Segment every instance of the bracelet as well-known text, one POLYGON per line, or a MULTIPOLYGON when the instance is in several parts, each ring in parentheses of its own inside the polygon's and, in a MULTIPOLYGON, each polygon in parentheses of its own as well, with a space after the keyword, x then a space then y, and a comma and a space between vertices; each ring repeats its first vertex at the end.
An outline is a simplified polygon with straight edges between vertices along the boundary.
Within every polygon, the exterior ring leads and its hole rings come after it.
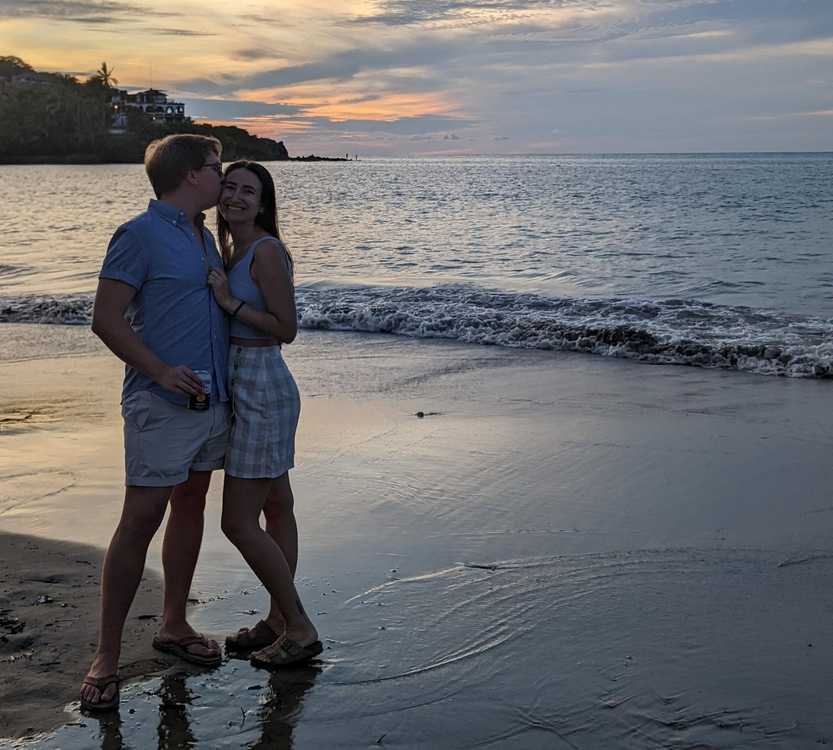
POLYGON ((230 318, 235 318, 240 310, 246 302, 241 300, 237 307, 235 309, 231 314, 230 318))

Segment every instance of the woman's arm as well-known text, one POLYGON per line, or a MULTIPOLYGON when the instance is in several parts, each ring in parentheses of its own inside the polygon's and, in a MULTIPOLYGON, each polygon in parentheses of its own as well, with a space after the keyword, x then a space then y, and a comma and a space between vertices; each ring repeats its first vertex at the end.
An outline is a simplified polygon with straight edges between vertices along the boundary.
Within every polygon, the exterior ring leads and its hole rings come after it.
POLYGON ((209 278, 209 282, 214 290, 218 304, 231 315, 237 310, 236 317, 245 323, 273 337, 282 343, 291 343, 297 335, 297 312, 295 302, 294 287, 284 259, 285 251, 277 242, 263 242, 256 247, 251 269, 253 277, 266 301, 267 312, 258 310, 247 304, 240 307, 240 300, 231 295, 225 274, 221 269, 212 269, 209 278))

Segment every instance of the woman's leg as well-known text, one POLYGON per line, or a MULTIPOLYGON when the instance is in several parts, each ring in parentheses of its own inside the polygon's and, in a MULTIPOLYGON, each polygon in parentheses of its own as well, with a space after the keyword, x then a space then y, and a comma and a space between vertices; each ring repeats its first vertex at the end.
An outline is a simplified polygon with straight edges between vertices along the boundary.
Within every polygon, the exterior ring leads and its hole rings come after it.
POLYGON ((276 604, 286 628, 286 636, 303 646, 319 639, 315 628, 299 607, 299 600, 293 583, 292 570, 280 547, 273 538, 260 527, 259 517, 265 506, 272 480, 266 479, 242 479, 226 474, 223 497, 222 526, 223 532, 237 548, 265 587, 276 604))
POLYGON ((297 568, 298 552, 298 533, 296 520, 294 514, 294 498, 288 472, 272 481, 270 486, 263 512, 266 520, 266 531, 276 542, 281 548, 294 577, 297 568))
MULTIPOLYGON (((298 553, 298 538, 297 525, 294 513, 294 500, 288 472, 271 482, 263 512, 266 522, 266 531, 272 537, 282 550, 294 580, 297 567, 298 553)), ((276 600, 272 598, 270 606, 270 611, 266 621, 275 632, 281 632, 282 626, 282 616, 280 608, 276 600)), ((298 606, 304 612, 299 600, 298 606)))

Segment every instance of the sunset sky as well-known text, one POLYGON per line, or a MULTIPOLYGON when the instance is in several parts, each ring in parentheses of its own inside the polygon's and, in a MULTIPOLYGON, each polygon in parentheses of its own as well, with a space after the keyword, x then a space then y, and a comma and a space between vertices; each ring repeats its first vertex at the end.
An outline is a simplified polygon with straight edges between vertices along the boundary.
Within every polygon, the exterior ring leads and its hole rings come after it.
POLYGON ((286 142, 292 154, 420 155, 425 154, 777 150, 833 150, 833 0, 315 0, 304 2, 249 0, 0 0, 0 54, 17 55, 38 69, 89 75, 104 61, 114 68, 120 87, 132 90, 152 84, 185 101, 193 118, 232 123, 286 142))

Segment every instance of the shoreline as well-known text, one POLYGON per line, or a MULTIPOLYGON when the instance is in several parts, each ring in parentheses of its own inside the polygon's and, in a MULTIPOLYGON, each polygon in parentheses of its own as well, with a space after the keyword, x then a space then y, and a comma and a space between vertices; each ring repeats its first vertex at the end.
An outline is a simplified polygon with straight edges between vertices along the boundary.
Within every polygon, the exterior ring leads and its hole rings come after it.
MULTIPOLYGON (((134 159, 114 160, 101 158, 93 154, 81 154, 64 157, 58 157, 51 155, 24 157, 13 156, 9 157, 0 157, 0 166, 30 166, 34 165, 53 166, 78 165, 108 165, 131 164, 143 164, 142 160, 134 159)), ((266 163, 291 161, 308 162, 347 162, 358 161, 358 159, 349 159, 342 157, 329 157, 311 155, 305 156, 290 157, 286 159, 257 159, 266 163)))

